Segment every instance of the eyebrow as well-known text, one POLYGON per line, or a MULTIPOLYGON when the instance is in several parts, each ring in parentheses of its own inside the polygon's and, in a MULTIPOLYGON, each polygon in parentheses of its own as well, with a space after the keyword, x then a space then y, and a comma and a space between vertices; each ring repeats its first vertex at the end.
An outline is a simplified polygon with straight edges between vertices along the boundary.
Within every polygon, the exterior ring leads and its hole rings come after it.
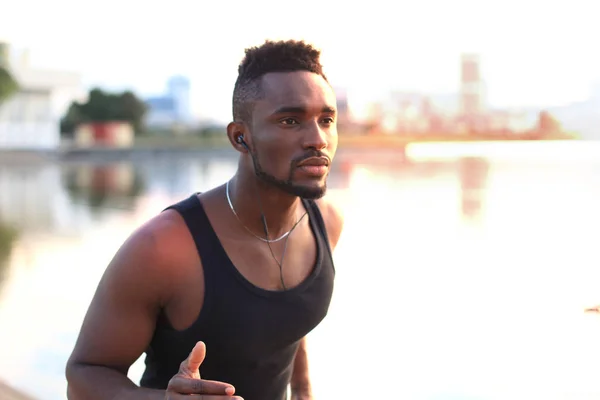
MULTIPOLYGON (((307 109, 306 107, 298 106, 284 106, 274 111, 273 114, 289 114, 287 113, 296 114, 303 114, 307 113, 307 109)), ((334 113, 336 112, 335 108, 334 108, 330 106, 324 106, 321 110, 322 113, 334 113)))

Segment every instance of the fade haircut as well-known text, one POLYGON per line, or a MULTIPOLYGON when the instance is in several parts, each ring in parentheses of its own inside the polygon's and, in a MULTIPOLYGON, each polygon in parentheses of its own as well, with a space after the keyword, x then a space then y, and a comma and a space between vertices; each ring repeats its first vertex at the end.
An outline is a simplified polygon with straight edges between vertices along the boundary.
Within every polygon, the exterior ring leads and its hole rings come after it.
POLYGON ((246 122, 250 124, 254 101, 261 99, 264 94, 261 87, 261 79, 266 73, 278 72, 308 71, 319 75, 327 81, 320 60, 320 51, 303 41, 290 40, 284 41, 267 41, 260 46, 245 49, 245 55, 238 68, 238 77, 235 83, 233 94, 233 117, 235 122, 246 122))

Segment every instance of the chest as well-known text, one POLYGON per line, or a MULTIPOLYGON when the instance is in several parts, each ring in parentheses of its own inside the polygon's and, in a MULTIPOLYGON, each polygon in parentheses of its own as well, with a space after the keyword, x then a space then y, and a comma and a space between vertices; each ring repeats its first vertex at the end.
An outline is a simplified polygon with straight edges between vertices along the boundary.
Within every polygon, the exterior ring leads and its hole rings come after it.
POLYGON ((213 341, 215 346, 221 350, 221 354, 229 354, 232 349, 238 358, 250 360, 269 355, 298 341, 314 329, 327 315, 331 300, 334 286, 333 273, 331 269, 325 270, 321 265, 317 274, 311 275, 297 287, 283 292, 271 292, 253 291, 251 286, 241 289, 240 285, 236 285, 238 290, 232 286, 228 293, 212 293, 211 305, 207 310, 205 322, 206 329, 201 330, 208 340, 213 341))
POLYGON ((204 299, 201 313, 192 325, 183 331, 171 331, 159 333, 158 337, 164 337, 167 342, 185 344, 183 348, 191 348, 197 340, 204 340, 215 362, 238 366, 253 365, 262 360, 268 360, 295 343, 315 328, 327 315, 334 288, 334 268, 327 255, 318 251, 307 276, 296 287, 283 291, 269 291, 254 285, 236 270, 222 265, 205 274, 206 285, 204 299))
POLYGON ((308 230, 291 237, 286 246, 284 241, 269 244, 262 242, 245 245, 223 242, 223 246, 229 262, 219 272, 219 286, 229 295, 222 295, 223 291, 208 293, 214 299, 213 308, 219 316, 227 316, 223 321, 223 331, 219 334, 232 339, 235 335, 229 336, 228 332, 244 332, 244 339, 258 343, 268 338, 269 342, 275 346, 293 342, 300 339, 314 328, 326 316, 332 296, 333 288, 334 269, 322 239, 308 230))
MULTIPOLYGON (((180 338, 175 341, 194 343, 198 340, 204 340, 219 357, 237 363, 276 353, 301 339, 319 324, 327 314, 333 292, 334 278, 334 269, 325 239, 312 218, 307 218, 289 235, 287 243, 283 240, 269 244, 245 234, 243 230, 237 232, 230 227, 237 224, 236 219, 214 218, 211 225, 215 232, 198 241, 198 251, 201 261, 200 268, 191 269, 198 272, 198 278, 182 280, 177 302, 172 302, 170 317, 181 316, 179 327, 188 327, 180 333, 171 332, 180 338)), ((220 215, 217 210, 211 215, 220 215)))
POLYGON ((256 240, 240 242, 232 241, 223 241, 222 244, 228 259, 242 277, 254 286, 269 291, 278 291, 290 289, 296 287, 309 277, 318 263, 321 251, 318 240, 311 233, 307 227, 304 231, 296 231, 291 234, 288 240, 283 240, 272 243, 256 240))

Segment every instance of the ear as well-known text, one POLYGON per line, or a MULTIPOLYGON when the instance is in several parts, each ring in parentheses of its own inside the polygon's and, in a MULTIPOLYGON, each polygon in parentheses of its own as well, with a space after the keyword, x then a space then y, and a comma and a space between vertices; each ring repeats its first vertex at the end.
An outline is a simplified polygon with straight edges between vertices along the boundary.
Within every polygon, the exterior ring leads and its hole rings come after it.
POLYGON ((247 144, 248 140, 247 130, 246 126, 242 123, 234 122, 230 122, 227 127, 227 135, 230 142, 234 148, 238 151, 242 153, 248 153, 248 151, 242 144, 238 142, 238 137, 243 136, 247 144))

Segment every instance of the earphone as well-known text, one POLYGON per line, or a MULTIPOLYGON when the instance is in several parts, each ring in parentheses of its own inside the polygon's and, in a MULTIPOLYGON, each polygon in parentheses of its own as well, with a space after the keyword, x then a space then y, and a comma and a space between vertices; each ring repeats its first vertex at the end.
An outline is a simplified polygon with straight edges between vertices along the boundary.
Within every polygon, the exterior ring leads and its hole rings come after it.
POLYGON ((245 142, 243 136, 244 135, 238 135, 236 139, 237 143, 241 144, 247 150, 249 150, 248 146, 245 142))

